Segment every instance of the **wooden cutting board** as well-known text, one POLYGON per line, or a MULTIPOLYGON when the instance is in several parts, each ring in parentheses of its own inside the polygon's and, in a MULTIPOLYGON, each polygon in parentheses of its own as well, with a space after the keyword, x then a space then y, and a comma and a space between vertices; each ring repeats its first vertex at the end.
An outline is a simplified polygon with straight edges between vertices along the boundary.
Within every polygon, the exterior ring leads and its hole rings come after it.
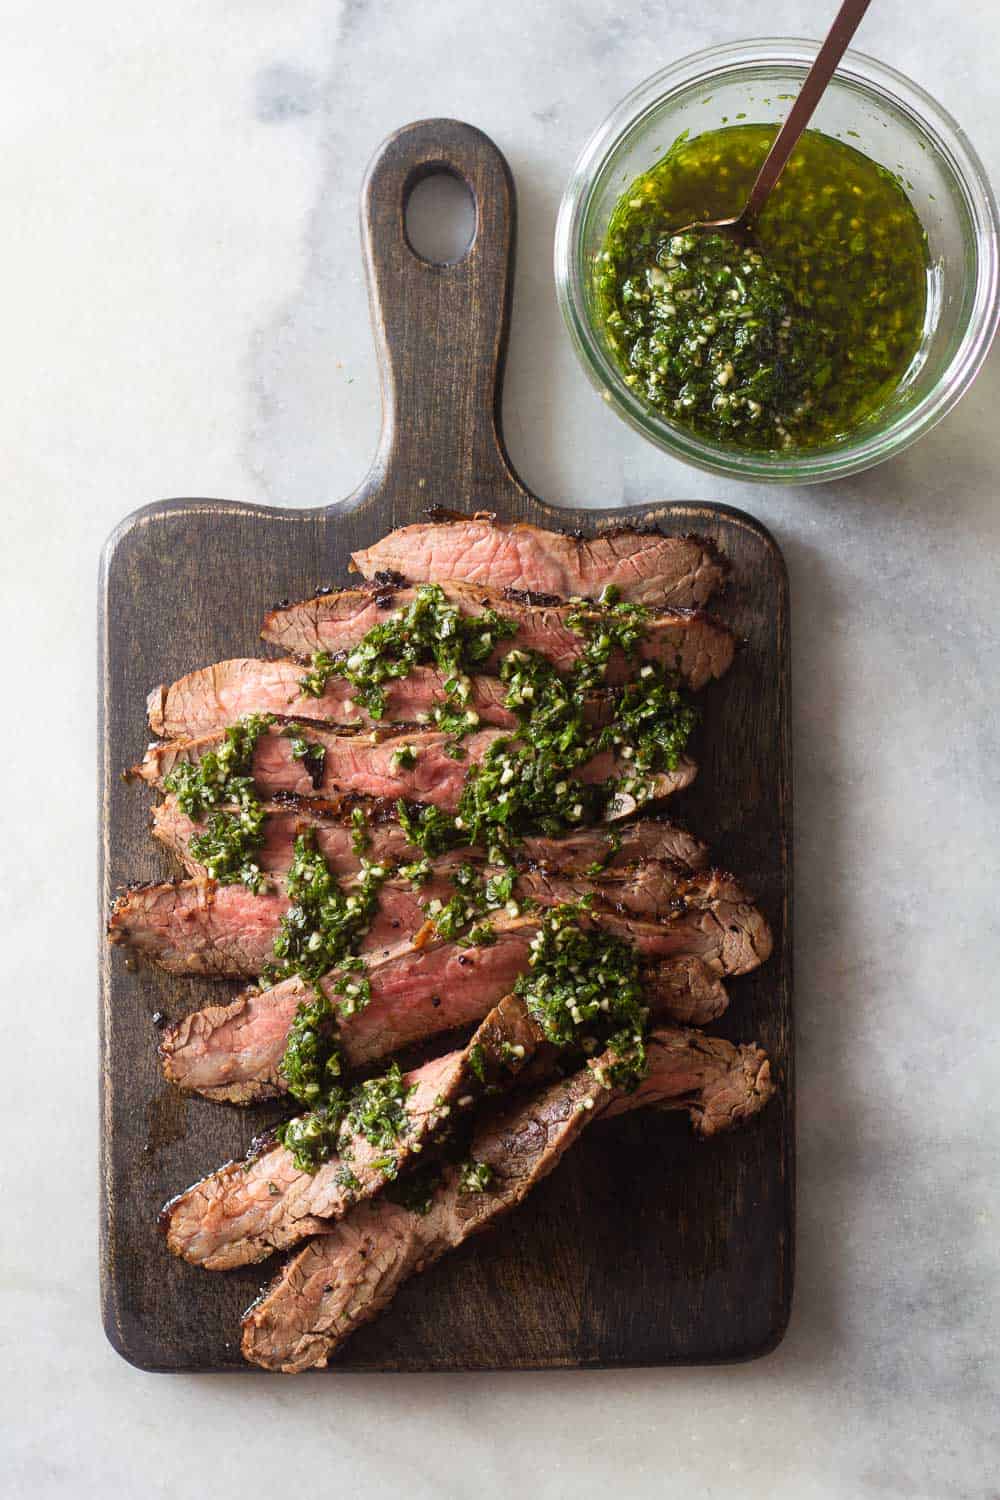
POLYGON ((334 1369, 429 1370, 637 1365, 746 1359, 774 1348, 789 1318, 793 1266, 794 1154, 791 1012, 791 849, 788 599, 784 561, 768 533, 749 516, 725 507, 668 502, 625 510, 577 511, 547 506, 525 488, 512 470, 500 432, 500 395, 509 316, 515 225, 514 187, 505 159, 487 137, 468 125, 442 119, 408 126, 383 145, 363 184, 362 229, 385 416, 378 451, 368 477, 348 500, 312 510, 283 510, 219 500, 164 501, 136 511, 111 536, 103 562, 100 609, 102 1194, 101 1254, 104 1321, 114 1348, 142 1369, 240 1370, 239 1319, 271 1268, 210 1275, 171 1258, 156 1227, 163 1200, 227 1159, 240 1156, 274 1111, 242 1111, 183 1096, 163 1082, 156 1059, 157 1021, 219 999, 225 984, 168 977, 102 942, 109 902, 124 882, 172 874, 148 834, 149 794, 120 778, 145 747, 144 699, 150 687, 220 658, 257 653, 261 616, 273 602, 346 581, 349 554, 437 503, 566 529, 632 521, 712 536, 733 563, 733 581, 718 610, 747 643, 728 677, 705 694, 697 782, 671 809, 711 843, 717 861, 743 875, 775 929, 775 955, 758 973, 731 983, 732 1008, 717 1029, 732 1040, 757 1040, 776 1065, 779 1095, 753 1127, 711 1144, 697 1142, 683 1118, 646 1112, 595 1126, 499 1232, 469 1244, 405 1287, 388 1312, 350 1341, 334 1369), (409 246, 403 225, 408 194, 420 179, 443 168, 467 182, 476 202, 475 238, 464 260, 446 265, 425 263, 409 246))

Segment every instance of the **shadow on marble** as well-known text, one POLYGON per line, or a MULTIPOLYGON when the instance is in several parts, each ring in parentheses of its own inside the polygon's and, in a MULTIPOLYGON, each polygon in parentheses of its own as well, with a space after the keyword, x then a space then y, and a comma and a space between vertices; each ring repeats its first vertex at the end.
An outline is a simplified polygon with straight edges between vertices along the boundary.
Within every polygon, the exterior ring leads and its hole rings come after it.
MULTIPOLYGON (((872 525, 877 529, 898 508, 898 521, 920 527, 922 532, 950 531, 966 522, 996 522, 998 504, 996 472, 1000 437, 995 420, 1000 400, 1000 349, 994 349, 969 392, 939 425, 896 458, 843 482, 812 487, 809 494, 825 511, 870 512, 872 525)), ((955 579, 957 593, 962 580, 955 579)))

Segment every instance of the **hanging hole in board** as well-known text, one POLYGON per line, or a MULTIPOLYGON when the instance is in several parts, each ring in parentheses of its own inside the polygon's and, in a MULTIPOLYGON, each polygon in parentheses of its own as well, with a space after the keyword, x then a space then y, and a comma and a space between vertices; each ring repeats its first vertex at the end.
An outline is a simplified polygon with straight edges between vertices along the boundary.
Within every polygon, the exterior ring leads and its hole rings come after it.
POLYGON ((408 195, 405 208, 405 233, 410 247, 423 261, 436 265, 451 265, 465 258, 472 244, 476 227, 476 208, 472 194, 466 182, 449 169, 441 168, 432 170, 417 181, 408 195))

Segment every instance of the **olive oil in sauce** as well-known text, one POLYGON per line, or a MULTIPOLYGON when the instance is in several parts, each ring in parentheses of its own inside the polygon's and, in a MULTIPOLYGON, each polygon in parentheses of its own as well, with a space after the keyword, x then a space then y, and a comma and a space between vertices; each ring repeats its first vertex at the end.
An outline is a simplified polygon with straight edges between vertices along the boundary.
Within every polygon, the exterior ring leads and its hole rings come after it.
POLYGON ((756 225, 753 245, 742 249, 732 236, 704 231, 678 236, 678 226, 739 213, 778 128, 771 125, 740 125, 679 139, 661 161, 630 185, 614 211, 596 270, 597 305, 614 355, 634 392, 660 413, 703 436, 758 451, 781 451, 829 444, 873 418, 894 391, 920 347, 926 309, 928 256, 925 232, 898 178, 853 147, 816 131, 805 132, 756 225))

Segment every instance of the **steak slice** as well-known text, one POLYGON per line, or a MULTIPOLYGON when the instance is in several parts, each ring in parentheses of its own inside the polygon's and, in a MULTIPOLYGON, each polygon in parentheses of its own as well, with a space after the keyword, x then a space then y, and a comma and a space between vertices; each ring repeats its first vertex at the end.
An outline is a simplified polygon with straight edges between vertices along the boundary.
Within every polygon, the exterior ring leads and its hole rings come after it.
MULTIPOLYGON (((324 751, 322 769, 314 775, 305 761, 295 756, 292 743, 278 723, 263 731, 255 747, 252 775, 259 794, 266 798, 283 792, 299 795, 344 793, 434 805, 449 813, 457 812, 468 765, 478 763, 498 740, 510 738, 498 729, 485 729, 472 734, 462 742, 467 759, 456 762, 447 752, 453 737, 439 732, 402 733, 382 740, 301 727, 301 738, 324 751), (414 765, 400 764, 397 753, 405 747, 416 753, 414 765)), ((221 732, 195 738, 152 744, 132 774, 162 789, 163 780, 180 761, 194 761, 218 747, 224 737, 221 732)), ((690 785, 697 771, 690 759, 681 756, 675 771, 644 777, 653 798, 663 798, 690 785)), ((629 774, 629 763, 608 750, 597 755, 577 773, 586 784, 600 784, 629 774)), ((633 798, 620 797, 615 815, 624 816, 636 809, 633 798)))
MULTIPOLYGON (((295 657, 308 658, 321 651, 335 656, 351 651, 371 629, 414 602, 418 588, 407 585, 372 585, 326 593, 298 603, 276 607, 265 616, 261 637, 295 657)), ((499 592, 449 581, 440 585, 447 599, 465 615, 477 618, 489 608, 518 624, 518 634, 499 643, 486 665, 494 671, 504 656, 514 648, 533 650, 553 663, 560 672, 568 672, 584 649, 585 637, 567 622, 574 608, 564 603, 537 602, 529 595, 499 592)), ((678 672, 690 689, 697 690, 729 670, 736 645, 731 631, 700 609, 680 609, 662 612, 647 621, 645 637, 636 648, 636 660, 657 662, 678 672)), ((604 680, 610 685, 620 685, 634 674, 634 664, 616 647, 609 661, 604 680)))
POLYGON ((513 1098, 498 1117, 483 1123, 472 1138, 471 1157, 491 1168, 491 1183, 485 1192, 462 1192, 459 1166, 446 1168, 424 1216, 381 1198, 362 1204, 290 1259, 274 1282, 243 1316, 242 1350, 248 1362, 290 1374, 325 1365, 356 1329, 377 1316, 390 1302, 404 1281, 477 1233, 492 1227, 527 1196, 594 1119, 647 1105, 688 1109, 695 1131, 708 1138, 742 1123, 762 1111, 774 1091, 767 1056, 755 1046, 738 1046, 691 1031, 663 1029, 650 1036, 648 1075, 634 1094, 603 1087, 601 1068, 590 1066, 567 1080, 544 1086, 527 1099, 513 1098))
POLYGON ((404 1106, 408 1123, 387 1159, 386 1147, 356 1131, 343 1141, 340 1152, 311 1173, 295 1167, 294 1154, 278 1143, 245 1161, 231 1162, 168 1202, 160 1218, 172 1253, 213 1271, 253 1263, 325 1229, 324 1221, 341 1218, 355 1203, 373 1197, 446 1128, 453 1112, 460 1117, 486 1094, 506 1089, 545 1040, 520 998, 508 995, 487 1016, 464 1048, 439 1057, 403 1075, 403 1086, 410 1091, 404 1106))
MULTIPOLYGON (((421 946, 407 941, 367 966, 373 997, 365 1009, 340 1020, 339 1042, 347 1067, 355 1068, 379 1061, 413 1041, 479 1022, 512 988, 519 974, 527 968, 536 924, 525 920, 512 926, 490 947, 463 949, 454 943, 430 942, 421 946)), ((166 1078, 182 1087, 220 1101, 244 1103, 281 1094, 285 1086, 279 1068, 291 1025, 300 1007, 314 1000, 313 989, 296 976, 262 991, 249 989, 230 1003, 193 1012, 163 1031, 159 1048, 166 1078)), ((321 982, 336 1006, 332 979, 321 982)))
MULTIPOLYGON (((349 820, 353 806, 365 812, 368 831, 365 857, 376 863, 402 864, 419 859, 423 851, 411 844, 395 816, 395 804, 362 799, 289 798, 285 801, 266 804, 263 846, 255 858, 264 874, 283 874, 291 863, 295 838, 305 830, 314 829, 316 842, 332 872, 340 878, 360 872, 360 857, 354 846, 355 832, 349 820)), ((524 863, 567 874, 585 874, 596 862, 611 870, 653 859, 699 870, 708 864, 708 848, 681 827, 661 818, 623 822, 613 834, 602 828, 581 828, 558 838, 527 836, 516 852, 524 863)), ((204 825, 189 818, 170 794, 152 812, 152 833, 192 874, 207 873, 189 851, 191 838, 204 831, 204 825)), ((482 851, 467 847, 453 852, 455 862, 482 861, 482 851)))
POLYGON ((115 900, 108 925, 109 941, 116 945, 126 944, 133 953, 157 964, 168 973, 219 977, 232 976, 255 977, 273 958, 273 943, 290 903, 282 887, 255 895, 241 884, 221 886, 208 877, 198 876, 184 880, 133 886, 115 900))
MULTIPOLYGON (((375 721, 354 699, 355 688, 343 677, 333 676, 327 681, 320 697, 300 694, 303 667, 298 662, 252 659, 225 660, 191 673, 170 685, 157 686, 148 696, 147 709, 151 731, 162 738, 195 737, 229 726, 248 713, 273 713, 280 716, 355 729, 371 729, 375 721)), ((427 723, 434 708, 445 703, 445 675, 432 667, 416 667, 405 677, 385 683, 385 711, 379 723, 427 723)), ((484 724, 512 731, 518 728, 517 716, 504 706, 507 688, 496 678, 474 676, 467 708, 476 712, 484 724)), ((592 712, 595 719, 604 717, 605 702, 595 698, 592 712)))
POLYGON ((664 536, 619 525, 590 538, 551 532, 527 523, 500 523, 485 515, 429 521, 399 528, 365 549, 352 554, 352 568, 370 581, 388 573, 413 582, 463 582, 496 590, 511 589, 567 598, 598 599, 609 585, 619 590, 621 599, 652 606, 701 606, 722 584, 727 569, 715 545, 702 537, 664 536))
MULTIPOLYGON (((512 989, 519 975, 528 969, 538 920, 500 918, 493 924, 496 940, 490 946, 466 948, 443 940, 406 942, 369 960, 367 970, 373 996, 365 1008, 339 1020, 338 1041, 348 1068, 359 1068, 378 1061, 403 1048, 451 1030, 477 1024, 512 989)), ((231 1002, 190 1013, 164 1030, 159 1047, 166 1078, 184 1089, 226 1102, 247 1103, 284 1092, 280 1068, 288 1033, 300 1006, 311 1003, 315 992, 296 975, 266 990, 248 989, 231 1002)), ((644 923, 597 910, 590 919, 612 934, 632 940, 644 955, 646 993, 671 1020, 701 1026, 719 1017, 729 1001, 721 981, 699 957, 669 953, 670 935, 663 925, 644 923)), ((336 973, 320 982, 336 1008, 336 973)))
MULTIPOLYGON (((658 955, 692 953, 718 973, 742 973, 759 965, 770 954, 770 933, 764 920, 731 878, 717 871, 694 874, 649 861, 636 869, 602 874, 599 878, 554 875, 541 870, 527 870, 517 877, 512 897, 517 904, 533 901, 546 908, 590 898, 624 916, 664 922, 658 955)), ((203 875, 191 879, 133 887, 117 899, 109 923, 109 938, 172 973, 253 978, 273 960, 273 944, 290 904, 280 882, 275 890, 255 895, 239 884, 221 885, 203 875)), ((380 890, 378 907, 358 950, 370 954, 416 935, 427 921, 425 906, 436 900, 445 905, 456 892, 449 874, 455 863, 449 857, 420 888, 401 878, 386 879, 380 890)), ((470 907, 465 925, 470 925, 479 915, 470 907)))

